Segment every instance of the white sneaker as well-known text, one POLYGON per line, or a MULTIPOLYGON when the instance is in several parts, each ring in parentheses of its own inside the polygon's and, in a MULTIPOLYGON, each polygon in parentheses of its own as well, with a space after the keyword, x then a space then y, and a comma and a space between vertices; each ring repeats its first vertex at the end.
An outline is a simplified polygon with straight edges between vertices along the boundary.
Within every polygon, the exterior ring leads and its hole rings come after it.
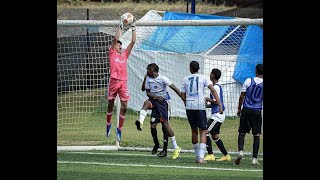
POLYGON ((255 157, 254 159, 253 157, 252 161, 252 165, 260 165, 255 157))
POLYGON ((238 165, 240 164, 241 160, 243 157, 243 151, 241 151, 243 150, 239 151, 237 159, 235 160, 235 164, 238 165))

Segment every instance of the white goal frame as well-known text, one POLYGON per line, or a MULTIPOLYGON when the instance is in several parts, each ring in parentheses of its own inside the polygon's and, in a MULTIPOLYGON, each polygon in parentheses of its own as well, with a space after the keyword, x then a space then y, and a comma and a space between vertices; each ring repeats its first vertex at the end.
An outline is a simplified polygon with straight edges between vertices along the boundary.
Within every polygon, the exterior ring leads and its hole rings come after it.
MULTIPOLYGON (((136 21, 136 27, 143 26, 202 26, 210 26, 233 25, 256 25, 263 26, 263 19, 236 18, 235 19, 213 20, 183 20, 149 21, 136 21)), ((119 25, 119 20, 57 20, 57 26, 60 27, 115 27, 119 25)), ((124 147, 120 146, 119 142, 116 142, 116 146, 57 146, 57 151, 77 151, 100 150, 132 150, 151 151, 151 148, 146 148, 124 147)), ((118 97, 116 103, 115 101, 115 106, 118 107, 117 112, 117 120, 118 118, 120 105, 119 107, 119 101, 118 97)), ((180 152, 193 152, 193 150, 183 150, 180 152)), ((172 149, 168 149, 169 152, 174 150, 172 149)), ((251 152, 245 152, 245 154, 249 154, 251 152)), ((236 152, 230 152, 231 155, 236 152)), ((214 153, 220 153, 219 151, 214 153)))

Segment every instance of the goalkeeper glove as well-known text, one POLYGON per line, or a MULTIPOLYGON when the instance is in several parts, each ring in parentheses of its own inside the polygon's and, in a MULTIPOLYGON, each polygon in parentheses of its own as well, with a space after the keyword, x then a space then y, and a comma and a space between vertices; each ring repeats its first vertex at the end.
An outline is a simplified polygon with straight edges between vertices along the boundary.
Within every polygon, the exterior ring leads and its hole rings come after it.
POLYGON ((130 25, 132 29, 132 31, 135 31, 136 29, 135 25, 136 21, 136 18, 134 17, 133 21, 130 25))
POLYGON ((122 31, 123 29, 123 23, 124 22, 120 21, 119 27, 122 31))

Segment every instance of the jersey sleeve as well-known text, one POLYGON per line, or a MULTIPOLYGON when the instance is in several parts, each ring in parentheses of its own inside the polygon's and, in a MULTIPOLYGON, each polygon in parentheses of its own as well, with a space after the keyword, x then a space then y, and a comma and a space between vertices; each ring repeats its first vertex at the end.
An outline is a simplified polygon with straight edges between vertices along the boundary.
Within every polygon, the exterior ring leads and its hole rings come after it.
POLYGON ((150 89, 149 79, 151 78, 147 77, 146 80, 145 85, 145 89, 150 89))
POLYGON ((163 79, 166 85, 166 86, 170 86, 173 82, 169 80, 170 79, 165 76, 163 76, 163 79))
POLYGON ((246 89, 250 86, 251 82, 251 78, 247 78, 244 82, 242 87, 241 92, 246 92, 246 89))
POLYGON ((185 86, 187 78, 184 78, 182 83, 181 90, 180 88, 181 93, 186 93, 186 88, 185 90, 186 86, 185 86))

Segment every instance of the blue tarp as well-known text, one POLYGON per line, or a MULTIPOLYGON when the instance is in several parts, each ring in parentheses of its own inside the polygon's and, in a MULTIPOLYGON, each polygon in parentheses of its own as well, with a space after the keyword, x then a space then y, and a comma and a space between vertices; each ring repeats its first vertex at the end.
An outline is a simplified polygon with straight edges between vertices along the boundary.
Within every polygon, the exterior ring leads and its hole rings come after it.
MULTIPOLYGON (((144 41, 140 47, 141 49, 158 51, 182 53, 198 53, 206 51, 213 47, 222 37, 229 28, 229 26, 162 26, 157 28, 155 32, 144 41)), ((248 25, 246 31, 238 52, 237 60, 233 76, 234 79, 242 84, 246 78, 255 76, 255 68, 256 64, 263 63, 263 31, 259 26, 253 25, 248 25)), ((162 19, 165 20, 197 20, 220 19, 233 19, 233 17, 229 17, 213 15, 183 13, 171 12, 166 12, 162 19)))
POLYGON ((251 77, 255 77, 255 66, 258 64, 263 64, 263 31, 259 26, 255 25, 248 25, 247 28, 246 32, 242 41, 238 54, 235 68, 233 76, 234 79, 242 84, 244 83, 245 79, 251 77))
MULTIPOLYGON (((167 52, 186 53, 199 53, 210 49, 221 38, 228 28, 229 26, 180 26, 162 26, 157 28, 157 29, 147 40, 143 42, 140 48, 147 50, 163 51, 167 52)), ((220 19, 233 19, 232 17, 228 17, 213 15, 194 14, 186 13, 166 12, 162 19, 165 20, 197 20, 220 19)))

